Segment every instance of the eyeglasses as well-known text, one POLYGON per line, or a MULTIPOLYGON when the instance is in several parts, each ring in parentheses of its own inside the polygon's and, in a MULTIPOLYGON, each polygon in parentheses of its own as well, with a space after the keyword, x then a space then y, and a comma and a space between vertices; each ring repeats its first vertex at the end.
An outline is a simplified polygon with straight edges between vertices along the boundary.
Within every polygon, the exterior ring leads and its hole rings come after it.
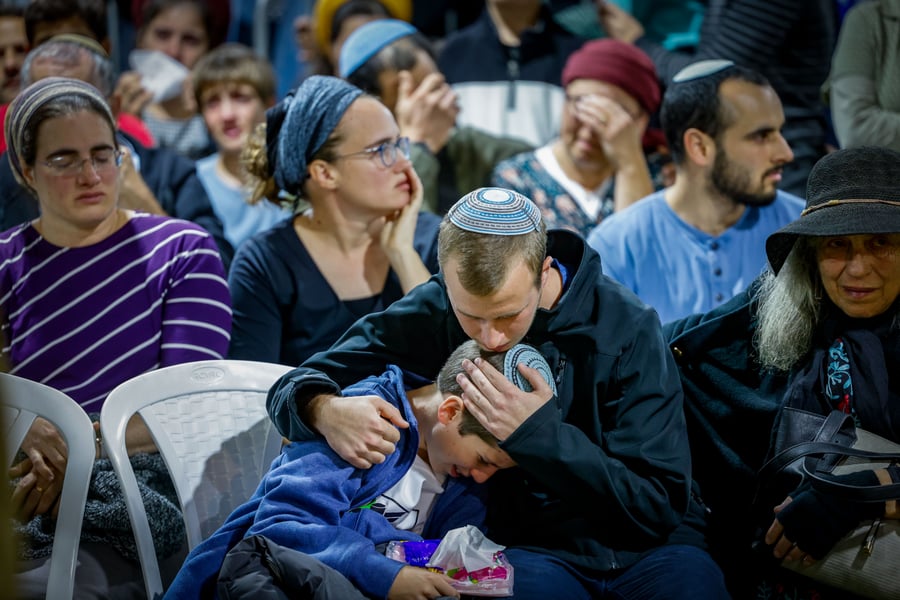
POLYGON ((82 173, 85 163, 90 163, 96 174, 108 174, 114 171, 121 165, 123 153, 115 148, 104 148, 93 151, 89 158, 80 159, 76 156, 67 154, 55 156, 42 163, 53 171, 55 175, 63 177, 75 177, 82 173))
POLYGON ((390 167, 398 160, 401 155, 406 159, 410 159, 410 141, 408 137, 400 137, 391 141, 384 142, 376 146, 359 151, 335 157, 335 160, 345 158, 360 156, 370 157, 376 154, 378 155, 384 167, 390 167))

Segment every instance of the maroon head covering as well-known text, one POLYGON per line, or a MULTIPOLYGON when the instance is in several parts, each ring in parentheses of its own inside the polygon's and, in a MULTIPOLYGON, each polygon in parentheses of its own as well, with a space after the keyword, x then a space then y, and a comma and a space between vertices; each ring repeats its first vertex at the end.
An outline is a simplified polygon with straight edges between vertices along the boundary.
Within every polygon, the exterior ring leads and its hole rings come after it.
POLYGON ((660 86, 653 63, 645 53, 631 44, 608 38, 588 42, 570 56, 562 72, 562 86, 567 86, 576 79, 587 79, 605 82, 619 87, 636 100, 648 114, 653 114, 658 110, 661 98, 660 86))

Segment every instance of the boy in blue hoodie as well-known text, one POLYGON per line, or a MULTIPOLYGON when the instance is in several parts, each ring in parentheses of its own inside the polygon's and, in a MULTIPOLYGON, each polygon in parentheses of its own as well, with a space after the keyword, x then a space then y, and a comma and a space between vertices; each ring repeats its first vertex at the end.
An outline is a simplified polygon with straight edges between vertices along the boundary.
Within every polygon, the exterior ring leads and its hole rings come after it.
MULTIPOLYGON (((343 575, 367 597, 392 599, 417 594, 427 597, 458 596, 448 577, 391 560, 375 547, 390 541, 441 537, 447 530, 468 524, 480 524, 484 514, 479 496, 472 486, 455 478, 467 477, 481 484, 500 469, 516 466, 510 457, 498 447, 497 441, 464 407, 461 388, 457 380, 464 360, 484 359, 529 391, 532 386, 521 377, 518 365, 535 368, 543 377, 535 391, 550 391, 554 385, 547 362, 533 349, 520 344, 505 352, 493 353, 482 350, 471 340, 457 348, 438 375, 436 384, 405 392, 401 370, 391 365, 383 375, 370 377, 345 389, 344 394, 354 396, 372 395, 387 399, 401 411, 411 426, 403 430, 395 452, 370 469, 357 469, 342 459, 322 440, 292 443, 285 448, 249 501, 237 509, 220 529, 193 550, 168 591, 166 598, 213 598, 225 555, 243 540, 260 535, 273 544, 312 557, 343 575)), ((223 571, 221 575, 234 585, 234 574, 223 571)), ((289 595, 298 590, 282 589, 289 595)))

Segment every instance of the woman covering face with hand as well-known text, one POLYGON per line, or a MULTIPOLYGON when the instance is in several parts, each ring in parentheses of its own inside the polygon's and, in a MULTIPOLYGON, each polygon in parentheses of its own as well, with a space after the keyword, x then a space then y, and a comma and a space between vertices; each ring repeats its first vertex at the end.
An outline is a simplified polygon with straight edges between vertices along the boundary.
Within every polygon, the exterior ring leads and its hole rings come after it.
POLYGON ((419 212, 423 196, 421 183, 409 160, 409 141, 401 136, 393 114, 380 102, 337 77, 313 76, 267 113, 266 123, 251 140, 244 157, 247 169, 256 179, 255 198, 281 202, 283 192, 305 202, 305 209, 281 224, 244 242, 228 275, 235 308, 230 356, 297 365, 317 351, 327 349, 358 317, 383 309, 437 271, 436 242, 439 217, 419 212))
MULTIPOLYGON (((38 218, 0 234, 0 310, 5 341, 3 352, 10 373, 49 385, 69 395, 91 414, 98 414, 108 393, 119 384, 146 371, 174 364, 225 356, 230 328, 230 301, 221 261, 211 236, 198 226, 179 220, 119 209, 120 153, 115 136, 115 120, 98 89, 79 81, 51 76, 28 87, 11 103, 5 124, 11 167, 18 181, 34 194, 42 212, 38 218)), ((21 588, 23 597, 42 596, 55 512, 67 461, 67 448, 55 426, 38 418, 28 433, 10 475, 16 480, 12 498, 27 545, 21 588)), ((113 596, 127 598, 132 590, 144 592, 126 515, 120 533, 106 509, 122 502, 119 492, 108 495, 96 489, 112 476, 108 460, 97 460, 91 488, 103 499, 88 504, 79 561, 91 575, 77 574, 76 593, 89 597, 114 590, 113 596), (134 573, 134 578, 109 578, 109 574, 134 573), (115 588, 114 579, 126 586, 115 588)), ((136 420, 128 430, 129 450, 145 471, 166 479, 165 469, 145 428, 136 420)), ((161 555, 171 555, 181 544, 180 515, 173 504, 162 513, 151 509, 156 532, 169 531, 161 555)), ((162 494, 148 488, 155 498, 166 500, 162 494)))

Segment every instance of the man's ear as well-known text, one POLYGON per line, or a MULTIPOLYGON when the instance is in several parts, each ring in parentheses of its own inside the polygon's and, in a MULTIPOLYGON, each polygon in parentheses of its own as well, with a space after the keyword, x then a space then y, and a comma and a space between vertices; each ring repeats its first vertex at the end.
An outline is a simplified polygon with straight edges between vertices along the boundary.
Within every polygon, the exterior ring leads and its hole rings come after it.
POLYGON ((541 289, 545 284, 548 276, 553 262, 553 258, 549 256, 546 256, 541 266, 541 275, 540 273, 541 289))
POLYGON ((455 418, 461 415, 464 405, 463 401, 459 396, 453 395, 449 395, 442 400, 438 408, 438 421, 443 425, 447 425, 452 422, 455 418))
POLYGON ((716 145, 712 137, 696 128, 688 128, 683 135, 683 142, 686 154, 689 160, 696 165, 705 167, 711 165, 715 158, 716 145))

